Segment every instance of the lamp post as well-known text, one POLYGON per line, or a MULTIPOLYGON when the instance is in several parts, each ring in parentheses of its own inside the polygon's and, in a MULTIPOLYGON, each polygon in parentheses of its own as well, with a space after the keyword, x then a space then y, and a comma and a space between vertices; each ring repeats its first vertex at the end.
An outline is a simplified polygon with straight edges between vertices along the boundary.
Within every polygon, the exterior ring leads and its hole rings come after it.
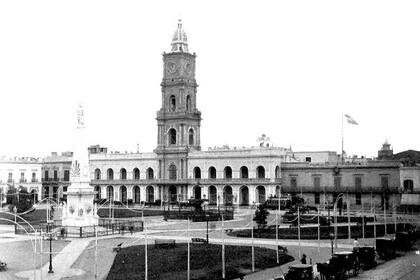
POLYGON ((334 252, 333 246, 334 247, 333 245, 335 236, 334 233, 331 232, 330 234, 331 246, 331 256, 333 256, 334 252))
POLYGON ((52 265, 52 241, 53 233, 51 232, 51 228, 52 224, 50 221, 47 226, 47 231, 48 229, 47 235, 48 233, 50 247, 49 260, 49 269, 48 273, 54 273, 52 265))
POLYGON ((337 205, 340 198, 341 200, 344 194, 342 193, 340 193, 337 197, 335 202, 334 205, 334 218, 335 216, 334 223, 334 238, 336 250, 338 248, 337 239, 338 232, 337 231, 337 205))

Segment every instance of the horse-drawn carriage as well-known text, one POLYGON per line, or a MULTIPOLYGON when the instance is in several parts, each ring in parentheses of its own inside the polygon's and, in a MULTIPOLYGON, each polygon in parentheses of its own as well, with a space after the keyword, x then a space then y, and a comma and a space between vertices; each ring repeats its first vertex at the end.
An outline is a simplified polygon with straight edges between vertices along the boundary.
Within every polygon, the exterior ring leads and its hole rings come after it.
POLYGON ((364 246, 366 247, 354 247, 353 251, 358 261, 360 266, 364 269, 369 269, 373 267, 377 264, 375 260, 376 255, 374 247, 364 246))
POLYGON ((344 252, 336 252, 332 257, 327 263, 318 263, 317 266, 318 272, 319 270, 321 280, 332 280, 345 279, 346 275, 350 275, 355 276, 357 275, 360 267, 359 262, 357 256, 354 252, 346 251, 344 252))
POLYGON ((396 243, 394 238, 389 238, 384 237, 380 238, 376 238, 376 251, 379 257, 383 259, 390 259, 395 257, 396 255, 396 250, 397 248, 396 243))
POLYGON ((314 270, 312 265, 308 264, 295 264, 290 266, 288 271, 286 275, 284 277, 285 280, 297 280, 295 279, 304 280, 311 280, 318 279, 314 277, 314 270))

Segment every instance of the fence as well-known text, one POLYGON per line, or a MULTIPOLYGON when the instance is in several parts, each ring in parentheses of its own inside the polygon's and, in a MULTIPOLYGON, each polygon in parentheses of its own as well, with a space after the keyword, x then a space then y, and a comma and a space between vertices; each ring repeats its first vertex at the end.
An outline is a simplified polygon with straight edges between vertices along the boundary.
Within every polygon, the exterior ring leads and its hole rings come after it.
MULTIPOLYGON (((97 226, 83 226, 79 227, 75 226, 62 226, 60 221, 55 221, 53 224, 49 225, 45 223, 33 225, 34 229, 38 232, 46 232, 51 231, 55 232, 59 236, 65 238, 69 237, 73 238, 77 238, 94 237, 96 230, 98 236, 112 235, 117 234, 131 233, 143 231, 143 221, 139 219, 134 218, 128 219, 102 219, 100 218, 97 226)), ((34 232, 32 228, 28 224, 19 223, 20 226, 15 226, 15 234, 25 234, 25 230, 30 233, 34 232)))
POLYGON ((166 211, 164 214, 164 218, 167 219, 178 219, 185 220, 189 219, 195 222, 214 221, 218 221, 222 219, 222 215, 224 220, 233 220, 234 218, 234 210, 232 209, 230 210, 223 210, 219 211, 215 210, 201 211, 166 211))

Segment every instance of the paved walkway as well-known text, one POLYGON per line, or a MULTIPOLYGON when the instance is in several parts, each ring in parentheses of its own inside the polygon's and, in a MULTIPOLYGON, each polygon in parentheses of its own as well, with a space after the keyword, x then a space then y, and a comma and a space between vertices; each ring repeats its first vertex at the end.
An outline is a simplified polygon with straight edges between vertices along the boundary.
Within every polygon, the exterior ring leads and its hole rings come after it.
POLYGON ((74 269, 70 268, 80 255, 86 248, 91 240, 89 239, 73 239, 60 253, 53 258, 53 266, 57 270, 53 273, 48 273, 49 267, 49 263, 44 265, 41 270, 36 270, 34 275, 34 270, 25 271, 16 273, 16 276, 27 279, 36 280, 33 278, 40 279, 57 280, 65 277, 69 277, 83 274, 85 272, 82 270, 74 269))

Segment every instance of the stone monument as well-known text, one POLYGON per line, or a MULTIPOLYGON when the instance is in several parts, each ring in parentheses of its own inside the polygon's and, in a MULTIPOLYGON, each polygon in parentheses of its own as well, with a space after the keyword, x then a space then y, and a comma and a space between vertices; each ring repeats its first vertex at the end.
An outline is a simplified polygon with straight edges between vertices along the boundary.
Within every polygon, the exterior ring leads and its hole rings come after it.
POLYGON ((77 125, 75 135, 75 143, 70 174, 70 185, 67 191, 67 204, 63 207, 62 226, 72 226, 77 227, 98 225, 98 218, 96 206, 94 203, 94 199, 95 193, 93 189, 90 185, 90 179, 89 156, 87 146, 84 140, 85 133, 84 114, 83 108, 79 105, 77 113, 77 125))

